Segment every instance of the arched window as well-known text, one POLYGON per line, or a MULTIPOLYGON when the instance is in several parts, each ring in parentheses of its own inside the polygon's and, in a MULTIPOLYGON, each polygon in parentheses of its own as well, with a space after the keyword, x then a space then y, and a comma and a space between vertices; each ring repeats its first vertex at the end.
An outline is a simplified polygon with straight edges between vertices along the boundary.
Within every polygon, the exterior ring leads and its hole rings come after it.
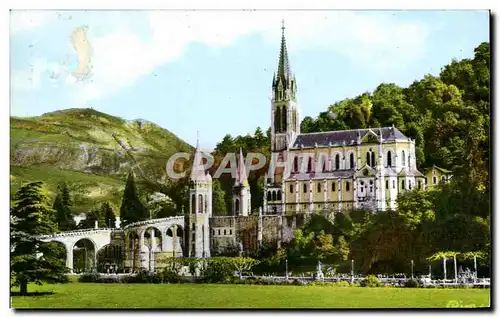
POLYGON ((408 155, 408 167, 411 167, 411 157, 412 156, 408 155))
POLYGON ((295 173, 297 173, 299 169, 298 168, 298 157, 295 157, 294 160, 294 166, 293 168, 295 173))
POLYGON ((373 152, 371 152, 371 166, 373 167, 377 166, 376 165, 375 153, 373 152))
POLYGON ((350 183, 348 182, 346 182, 346 191, 350 191, 350 183))
POLYGON ((319 181, 317 184, 317 192, 321 192, 321 184, 319 181))
POLYGON ((191 204, 191 213, 194 214, 196 213, 196 199, 195 194, 192 195, 191 204))
POLYGON ((340 168, 340 158, 339 154, 336 154, 335 157, 335 170, 339 170, 340 168))
POLYGON ((441 182, 443 185, 446 181, 446 179, 444 175, 442 176, 441 177, 441 182))
POLYGON ((292 184, 291 183, 289 187, 290 189, 290 193, 293 193, 293 188, 294 188, 292 184))
POLYGON ((350 169, 354 169, 355 166, 354 161, 354 153, 350 153, 350 169))
POLYGON ((278 189, 277 196, 277 200, 280 201, 281 201, 282 197, 281 191, 279 190, 278 189))
POLYGON ((309 158, 308 161, 308 167, 307 171, 310 172, 312 172, 312 158, 309 158))
POLYGON ((392 167, 392 155, 391 151, 388 151, 387 154, 387 167, 392 167))
POLYGON ((404 191, 405 187, 405 180, 402 180, 401 185, 401 186, 404 191))
POLYGON ((207 213, 208 209, 208 204, 207 195, 205 195, 204 208, 205 213, 207 213))
POLYGON ((276 201, 276 193, 274 190, 272 193, 272 201, 276 201))
POLYGON ((240 204, 239 199, 236 199, 235 202, 235 215, 239 215, 240 204))
POLYGON ((275 112, 275 131, 279 133, 280 131, 281 133, 281 127, 280 123, 281 119, 281 109, 280 107, 276 107, 275 112))
POLYGON ((307 191, 307 186, 304 182, 303 187, 303 192, 306 193, 307 191))
POLYGON ((366 164, 369 166, 371 166, 371 161, 370 152, 367 152, 366 155, 366 164))
POLYGON ((326 160, 324 157, 323 160, 324 158, 323 163, 323 167, 322 171, 325 172, 326 172, 326 160))
POLYGON ((405 163, 406 159, 405 156, 405 152, 403 149, 402 154, 402 165, 405 166, 406 162, 405 163))
POLYGON ((333 181, 332 184, 332 191, 335 191, 335 181, 333 181))
POLYGON ((203 213, 203 206, 204 208, 203 201, 203 195, 199 194, 198 196, 199 202, 199 213, 203 213))
POLYGON ((286 131, 287 129, 287 110, 285 106, 282 110, 282 131, 286 131))
POLYGON ((271 191, 268 191, 267 194, 267 201, 271 201, 272 199, 271 195, 271 191))

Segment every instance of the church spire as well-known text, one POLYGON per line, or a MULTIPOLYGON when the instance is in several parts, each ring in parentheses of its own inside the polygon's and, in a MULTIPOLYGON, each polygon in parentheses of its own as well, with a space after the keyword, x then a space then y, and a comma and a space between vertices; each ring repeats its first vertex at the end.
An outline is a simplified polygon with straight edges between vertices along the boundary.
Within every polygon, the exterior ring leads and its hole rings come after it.
POLYGON ((288 88, 291 80, 291 70, 287 52, 286 41, 284 31, 285 31, 284 20, 282 20, 282 35, 280 51, 279 56, 278 68, 276 82, 278 83, 280 79, 285 87, 288 88))
POLYGON ((211 178, 209 174, 205 172, 205 167, 203 161, 203 155, 199 146, 199 132, 197 132, 197 141, 196 146, 193 163, 191 174, 191 180, 195 182, 198 181, 209 181, 211 178))
POLYGON ((240 148, 239 161, 237 167, 237 175, 235 185, 238 186, 248 187, 248 182, 245 164, 243 156, 241 146, 240 148))

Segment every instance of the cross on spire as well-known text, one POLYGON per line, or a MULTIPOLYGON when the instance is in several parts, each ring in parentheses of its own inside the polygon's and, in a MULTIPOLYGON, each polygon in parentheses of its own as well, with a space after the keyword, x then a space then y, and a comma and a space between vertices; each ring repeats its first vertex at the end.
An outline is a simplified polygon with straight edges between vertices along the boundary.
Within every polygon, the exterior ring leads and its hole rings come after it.
POLYGON ((282 25, 281 30, 282 28, 282 33, 284 34, 285 27, 284 23, 284 19, 282 19, 282 25))

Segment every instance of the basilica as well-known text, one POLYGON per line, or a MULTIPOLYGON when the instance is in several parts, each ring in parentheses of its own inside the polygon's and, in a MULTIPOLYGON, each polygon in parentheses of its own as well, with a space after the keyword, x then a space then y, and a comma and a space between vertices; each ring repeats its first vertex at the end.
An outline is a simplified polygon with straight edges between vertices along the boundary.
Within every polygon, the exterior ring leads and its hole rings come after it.
MULTIPOLYGON (((312 133, 300 133, 300 115, 297 100, 297 83, 289 62, 283 25, 277 71, 272 80, 271 117, 271 157, 288 164, 287 168, 277 168, 265 178, 263 207, 259 209, 258 217, 253 216, 250 206, 250 192, 242 152, 239 156, 238 171, 233 190, 233 217, 211 216, 211 176, 204 172, 192 174, 193 187, 191 193, 189 222, 192 232, 188 239, 190 255, 204 256, 220 246, 226 247, 232 243, 244 241, 247 248, 256 247, 264 241, 267 232, 269 239, 279 243, 290 239, 299 219, 315 213, 332 214, 362 208, 374 211, 395 210, 397 194, 407 190, 427 188, 427 177, 416 168, 415 141, 407 137, 395 126, 312 133), (244 228, 247 235, 241 235, 244 228)), ((201 156, 197 147, 196 156, 201 156)))

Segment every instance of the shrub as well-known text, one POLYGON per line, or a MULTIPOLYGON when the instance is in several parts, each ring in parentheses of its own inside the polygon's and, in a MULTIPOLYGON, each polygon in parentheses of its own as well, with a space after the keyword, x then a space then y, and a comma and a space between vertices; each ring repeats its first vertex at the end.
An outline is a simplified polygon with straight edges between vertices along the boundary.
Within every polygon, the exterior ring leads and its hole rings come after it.
POLYGON ((170 268, 165 268, 165 269, 162 274, 162 282, 167 283, 177 283, 181 282, 181 278, 179 274, 174 270, 170 268))
POLYGON ((121 281, 121 280, 120 276, 116 275, 112 275, 114 276, 102 276, 98 278, 97 282, 102 283, 120 283, 121 281))
POLYGON ((417 288, 419 287, 419 283, 415 280, 414 279, 410 279, 405 282, 404 287, 411 288, 417 288))
POLYGON ((99 282, 100 276, 98 273, 85 273, 79 276, 81 277, 78 278, 78 282, 87 283, 95 283, 99 282))
POLYGON ((332 285, 336 287, 349 287, 351 286, 349 282, 345 281, 337 281, 339 282, 334 282, 332 285))
POLYGON ((235 269, 230 258, 226 257, 214 257, 209 259, 208 260, 206 266, 202 271, 203 277, 203 281, 206 283, 229 283, 234 281, 234 277, 235 269))
POLYGON ((307 285, 307 282, 306 282, 302 280, 295 279, 292 281, 292 285, 298 285, 300 286, 307 285))
POLYGON ((381 284, 377 277, 373 275, 368 275, 368 276, 364 278, 361 282, 361 287, 380 287, 381 285, 381 284))
POLYGON ((134 275, 127 276, 123 281, 123 282, 128 283, 152 283, 157 284, 162 282, 163 280, 163 276, 160 272, 156 274, 143 270, 134 275))

